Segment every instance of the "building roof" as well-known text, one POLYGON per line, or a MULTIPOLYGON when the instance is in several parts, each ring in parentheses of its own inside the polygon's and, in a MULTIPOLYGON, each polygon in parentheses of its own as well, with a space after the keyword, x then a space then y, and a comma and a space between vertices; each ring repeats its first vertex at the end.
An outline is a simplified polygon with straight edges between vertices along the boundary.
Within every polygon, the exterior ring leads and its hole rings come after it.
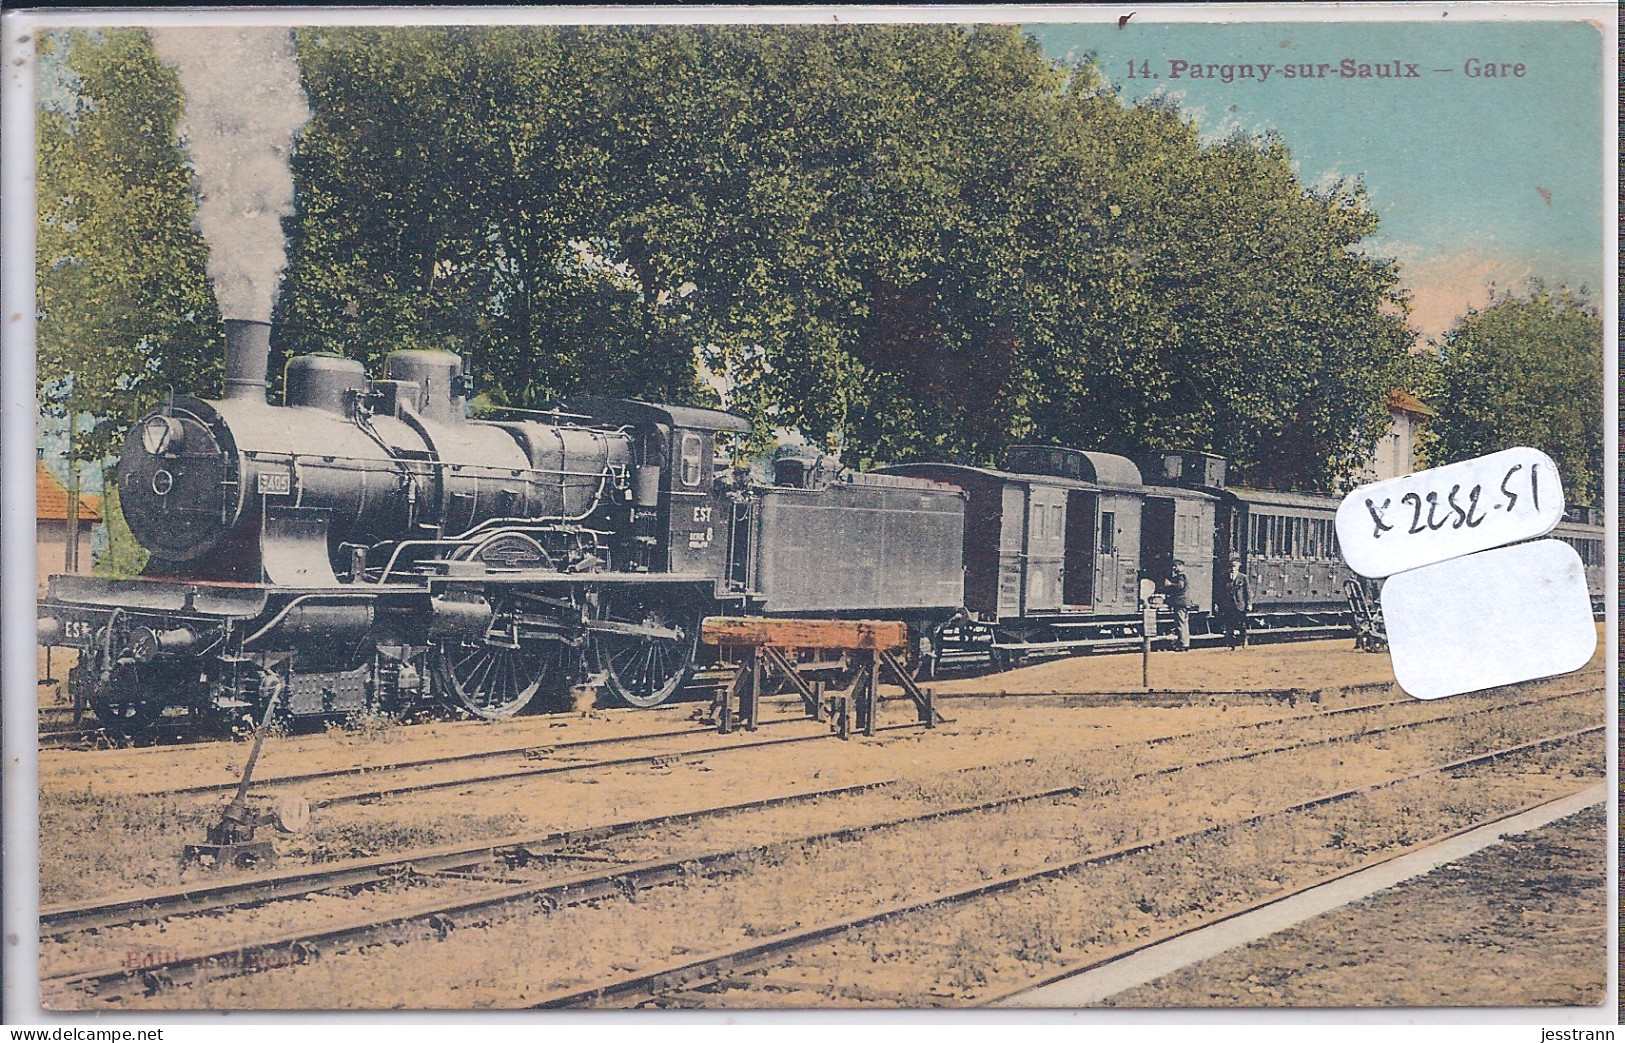
MULTIPOLYGON (((66 488, 46 467, 43 461, 38 461, 36 467, 36 520, 67 521, 68 496, 66 488)), ((79 501, 79 519, 81 523, 101 521, 100 496, 81 493, 79 501)))
POLYGON ((1389 392, 1387 403, 1390 410, 1402 412, 1421 417, 1432 417, 1436 412, 1417 398, 1402 388, 1394 388, 1389 392))

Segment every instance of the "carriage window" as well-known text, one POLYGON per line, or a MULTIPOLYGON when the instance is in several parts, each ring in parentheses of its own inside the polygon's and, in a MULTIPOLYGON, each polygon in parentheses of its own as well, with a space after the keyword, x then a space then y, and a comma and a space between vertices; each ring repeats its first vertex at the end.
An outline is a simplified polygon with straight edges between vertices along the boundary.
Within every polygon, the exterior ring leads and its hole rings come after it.
POLYGON ((684 485, 690 487, 699 485, 702 479, 703 439, 696 433, 684 433, 681 445, 681 480, 684 485))
POLYGON ((1248 520, 1249 526, 1249 538, 1250 552, 1255 555, 1262 556, 1266 554, 1266 531, 1264 525, 1264 519, 1255 515, 1250 515, 1248 520))
POLYGON ((1200 553, 1201 548, 1199 535, 1201 522, 1200 514, 1182 510, 1176 517, 1176 550, 1182 554, 1200 553))
POLYGON ((1115 512, 1102 512, 1100 516, 1099 553, 1104 556, 1115 555, 1115 512))

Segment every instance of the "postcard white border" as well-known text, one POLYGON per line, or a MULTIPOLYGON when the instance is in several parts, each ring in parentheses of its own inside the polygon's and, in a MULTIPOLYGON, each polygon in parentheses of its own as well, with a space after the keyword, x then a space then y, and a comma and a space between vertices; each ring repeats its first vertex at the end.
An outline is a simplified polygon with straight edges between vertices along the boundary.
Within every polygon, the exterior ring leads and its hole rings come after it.
MULTIPOLYGON (((1603 72, 1605 174, 1617 187, 1618 8, 1608 3, 1365 4, 1051 5, 752 7, 345 8, 164 11, 121 8, 11 11, 0 20, 5 78, 0 94, 0 303, 0 619, 0 690, 3 694, 3 943, 4 1023, 11 1025, 220 1025, 224 1015, 233 1026, 311 1024, 312 1015, 229 1012, 97 1015, 44 1013, 37 1005, 37 733, 34 634, 34 400, 33 36, 39 29, 177 25, 280 25, 679 24, 1111 23, 1126 15, 1141 23, 1192 24, 1230 22, 1293 23, 1593 21, 1606 32, 1603 72)), ((1601 1008, 1504 1009, 1500 1008, 1129 1011, 698 1012, 643 1026, 658 1032, 699 1025, 829 1024, 1158 1026, 1511 1025, 1615 1024, 1619 992, 1617 960, 1609 959, 1607 999, 1601 1008)), ((1613 552, 1608 565, 1608 782, 1615 799, 1609 803, 1609 948, 1618 953, 1618 583, 1618 380, 1607 379, 1606 501, 1613 552)), ((635 1012, 529 1015, 518 1012, 322 1012, 318 1022, 331 1028, 353 1025, 527 1025, 539 1030, 591 1023, 622 1030, 649 1018, 635 1012)), ((1606 372, 1618 374, 1618 255, 1604 249, 1606 372)), ((1608 228, 1618 228, 1618 195, 1605 194, 1608 228)))

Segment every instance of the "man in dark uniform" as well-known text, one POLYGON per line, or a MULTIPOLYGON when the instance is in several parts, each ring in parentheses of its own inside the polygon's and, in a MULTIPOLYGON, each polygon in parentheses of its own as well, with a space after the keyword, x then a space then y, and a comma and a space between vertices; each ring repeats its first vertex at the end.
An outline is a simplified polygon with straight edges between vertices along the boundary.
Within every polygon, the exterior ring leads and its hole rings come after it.
POLYGON ((1166 586, 1167 602, 1174 613, 1178 631, 1178 640, 1177 651, 1188 651, 1191 647, 1190 607, 1188 598, 1189 581, 1184 571, 1182 562, 1174 561, 1166 586))
POLYGON ((1234 650, 1239 642, 1244 648, 1247 643, 1248 614, 1251 607, 1251 599, 1249 582, 1239 562, 1232 560, 1229 575, 1223 587, 1224 602, 1222 615, 1228 649, 1234 650))

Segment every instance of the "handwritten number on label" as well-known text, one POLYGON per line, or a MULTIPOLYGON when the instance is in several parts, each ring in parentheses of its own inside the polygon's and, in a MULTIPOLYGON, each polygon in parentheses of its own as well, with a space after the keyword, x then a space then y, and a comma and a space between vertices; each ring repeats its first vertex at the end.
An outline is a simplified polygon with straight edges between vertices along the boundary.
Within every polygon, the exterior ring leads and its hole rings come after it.
POLYGON ((1481 491, 1481 487, 1475 484, 1470 494, 1470 502, 1465 521, 1469 528, 1475 528, 1484 522, 1486 516, 1480 515, 1477 521, 1473 521, 1473 511, 1478 508, 1481 491))
POLYGON ((1467 518, 1467 513, 1456 501, 1457 494, 1460 490, 1461 486, 1457 484, 1452 486, 1447 496, 1447 502, 1450 507, 1457 517, 1451 524, 1452 529, 1460 529, 1463 525, 1467 518))
POLYGON ((1436 523, 1434 518, 1435 512, 1439 505, 1438 500, 1438 495, 1436 491, 1429 491, 1426 498, 1429 505, 1428 513, 1427 526, 1430 530, 1436 531, 1444 526, 1449 520, 1448 514, 1436 523))
POLYGON ((1425 531, 1421 524, 1421 515, 1422 499, 1416 492, 1409 492, 1401 497, 1401 503, 1410 502, 1413 506, 1413 516, 1411 527, 1407 530, 1407 534, 1416 534, 1425 531))
POLYGON ((1560 518, 1564 501, 1557 464, 1536 449, 1517 447, 1479 458, 1373 484, 1348 495, 1339 506, 1336 525, 1344 558, 1354 571, 1370 577, 1388 576, 1448 558, 1540 536, 1560 518))

